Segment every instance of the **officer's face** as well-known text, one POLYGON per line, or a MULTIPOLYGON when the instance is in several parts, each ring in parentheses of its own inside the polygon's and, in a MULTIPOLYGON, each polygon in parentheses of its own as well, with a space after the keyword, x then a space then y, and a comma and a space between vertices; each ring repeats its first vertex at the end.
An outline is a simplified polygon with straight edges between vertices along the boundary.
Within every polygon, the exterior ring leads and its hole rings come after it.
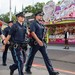
POLYGON ((14 23, 9 23, 10 28, 13 24, 14 23))
POLYGON ((19 16, 18 19, 20 22, 24 22, 25 20, 25 18, 21 16, 19 16))
POLYGON ((36 18, 38 20, 42 20, 42 16, 41 15, 37 15, 36 18))

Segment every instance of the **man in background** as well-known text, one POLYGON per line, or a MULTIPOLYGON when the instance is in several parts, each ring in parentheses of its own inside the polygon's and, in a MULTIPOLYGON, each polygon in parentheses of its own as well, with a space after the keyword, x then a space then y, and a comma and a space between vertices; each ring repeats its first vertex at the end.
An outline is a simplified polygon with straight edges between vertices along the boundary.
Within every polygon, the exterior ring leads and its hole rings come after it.
POLYGON ((69 49, 69 45, 68 40, 69 34, 68 27, 66 27, 64 31, 64 33, 65 45, 64 49, 69 49))
MULTIPOLYGON (((7 52, 10 45, 11 44, 7 44, 6 43, 5 48, 3 52, 2 59, 2 65, 4 66, 8 65, 6 64, 7 56, 7 52)), ((3 34, 4 34, 6 38, 7 36, 10 31, 12 24, 13 26, 13 21, 9 21, 8 23, 8 27, 7 27, 3 30, 3 34)))

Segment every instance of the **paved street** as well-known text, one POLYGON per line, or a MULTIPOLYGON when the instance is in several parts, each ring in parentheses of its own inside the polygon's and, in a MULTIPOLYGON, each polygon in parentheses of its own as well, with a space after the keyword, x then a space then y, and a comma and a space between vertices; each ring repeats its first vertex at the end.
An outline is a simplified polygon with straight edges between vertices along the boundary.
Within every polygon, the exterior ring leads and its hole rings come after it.
MULTIPOLYGON (((48 73, 45 67, 40 65, 33 64, 32 71, 32 75, 48 75, 48 73)), ((6 66, 2 66, 0 61, 0 75, 9 75, 9 66, 12 62, 13 61, 8 59, 7 61, 9 61, 7 63, 9 64, 6 66)), ((16 70, 14 73, 14 75, 18 75, 18 71, 16 70)), ((68 74, 64 73, 60 72, 60 75, 66 75, 68 74)), ((27 74, 24 72, 25 75, 29 75, 27 74)), ((1 58, 0 56, 0 60, 1 62, 1 58)), ((70 75, 69 73, 68 75, 70 75)))
MULTIPOLYGON (((75 47, 73 46, 71 46, 69 50, 64 50, 63 47, 65 46, 59 46, 55 45, 53 46, 51 45, 47 47, 47 52, 49 57, 52 61, 53 66, 55 70, 60 72, 60 74, 58 75, 75 75, 75 50, 74 52, 75 47)), ((40 53, 41 52, 37 52, 37 53, 34 60, 32 70, 32 75, 48 75, 48 73, 46 69, 45 65, 43 61, 43 59, 40 53)), ((6 75, 4 74, 9 75, 9 65, 13 63, 10 51, 9 50, 8 55, 7 66, 2 66, 2 62, 1 61, 2 61, 1 56, 2 58, 2 52, 0 52, 0 71, 0 75, 6 75)), ((17 69, 14 74, 14 75, 18 75, 17 69)), ((28 57, 29 51, 28 49, 27 53, 27 57, 28 57)), ((27 75, 26 73, 25 75, 27 75)))

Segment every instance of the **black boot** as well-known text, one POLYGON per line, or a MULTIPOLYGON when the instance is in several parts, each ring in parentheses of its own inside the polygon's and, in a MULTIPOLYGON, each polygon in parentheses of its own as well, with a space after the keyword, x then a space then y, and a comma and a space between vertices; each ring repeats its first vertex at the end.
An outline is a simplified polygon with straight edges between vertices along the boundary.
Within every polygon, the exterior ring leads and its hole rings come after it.
POLYGON ((15 71, 10 68, 12 67, 9 67, 10 71, 10 75, 13 75, 14 72, 15 71))
POLYGON ((66 47, 63 48, 66 49, 66 47))
POLYGON ((25 72, 25 73, 30 74, 32 74, 31 70, 26 69, 25 72))
POLYGON ((5 63, 1 64, 4 66, 7 66, 7 64, 5 63))
POLYGON ((69 47, 65 48, 68 49, 69 49, 69 47))
POLYGON ((51 75, 59 75, 59 72, 53 72, 51 73, 49 74, 51 75))

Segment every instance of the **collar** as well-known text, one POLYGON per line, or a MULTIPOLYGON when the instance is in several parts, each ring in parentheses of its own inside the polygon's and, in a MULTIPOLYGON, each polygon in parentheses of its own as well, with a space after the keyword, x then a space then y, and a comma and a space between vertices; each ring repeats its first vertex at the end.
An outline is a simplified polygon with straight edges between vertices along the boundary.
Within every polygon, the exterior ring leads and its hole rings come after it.
POLYGON ((21 26, 22 28, 23 24, 22 25, 17 21, 16 23, 20 26, 21 26))
POLYGON ((40 24, 39 21, 35 20, 38 24, 40 24))

